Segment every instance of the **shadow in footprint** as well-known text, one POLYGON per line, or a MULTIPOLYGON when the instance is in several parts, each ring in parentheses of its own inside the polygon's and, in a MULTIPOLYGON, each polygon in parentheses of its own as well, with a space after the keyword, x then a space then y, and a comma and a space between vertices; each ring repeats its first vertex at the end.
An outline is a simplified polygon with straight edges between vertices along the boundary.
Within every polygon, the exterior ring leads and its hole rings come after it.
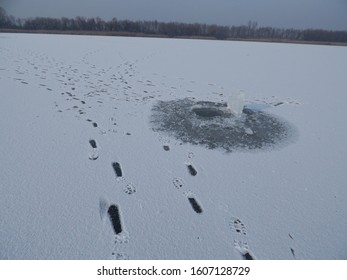
POLYGON ((97 147, 96 141, 92 139, 92 140, 89 141, 90 144, 93 149, 96 149, 97 147))
POLYGON ((197 174, 197 170, 190 164, 191 165, 187 165, 188 170, 189 172, 192 176, 196 176, 197 174))
POLYGON ((111 205, 108 210, 108 213, 114 230, 115 234, 120 234, 122 231, 122 227, 121 222, 120 215, 119 211, 118 206, 115 205, 111 205))
POLYGON ((242 259, 247 260, 255 260, 255 258, 248 252, 247 252, 241 256, 244 258, 242 259))
POLYGON ((188 199, 193 209, 196 213, 201 214, 203 211, 201 207, 194 197, 188 197, 188 199))
POLYGON ((171 148, 167 145, 164 145, 163 148, 165 151, 169 151, 170 149, 171 148))
POLYGON ((112 166, 117 177, 122 177, 123 175, 121 167, 119 163, 118 162, 114 162, 113 161, 112 166))
POLYGON ((89 153, 89 158, 90 160, 94 160, 98 159, 99 155, 98 153, 97 144, 95 140, 91 139, 90 141, 89 139, 90 146, 91 144, 92 150, 90 154, 89 153))

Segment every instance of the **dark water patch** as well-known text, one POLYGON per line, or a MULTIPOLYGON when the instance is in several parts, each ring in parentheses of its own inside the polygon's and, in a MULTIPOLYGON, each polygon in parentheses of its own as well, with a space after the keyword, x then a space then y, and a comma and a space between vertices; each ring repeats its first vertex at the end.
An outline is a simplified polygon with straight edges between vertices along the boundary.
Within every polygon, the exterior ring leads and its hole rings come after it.
POLYGON ((192 110, 196 115, 201 117, 210 118, 219 116, 223 116, 223 111, 220 110, 216 108, 210 107, 202 107, 198 108, 193 108, 192 110))
POLYGON ((93 149, 96 149, 97 147, 96 141, 92 139, 90 140, 89 141, 89 142, 93 149))
POLYGON ((152 107, 151 122, 153 131, 163 133, 185 143, 189 143, 195 145, 200 145, 210 149, 219 149, 228 152, 239 151, 264 150, 284 146, 290 143, 295 139, 296 133, 296 129, 287 122, 278 117, 262 111, 253 110, 245 107, 240 117, 235 117, 229 110, 226 103, 222 103, 205 101, 197 101, 186 98, 185 99, 166 101, 159 101, 152 107))
POLYGON ((120 216, 119 210, 118 206, 114 205, 111 205, 108 210, 108 213, 114 230, 115 234, 119 234, 122 232, 122 228, 120 216))
POLYGON ((196 176, 197 174, 197 170, 191 165, 187 165, 188 170, 189 172, 192 176, 196 176))
POLYGON ((203 212, 201 207, 198 202, 197 202, 195 198, 191 197, 188 197, 188 199, 193 209, 196 213, 201 214, 203 212))
POLYGON ((95 122, 92 123, 93 127, 98 127, 98 124, 95 122))
POLYGON ((117 177, 122 177, 123 173, 122 175, 122 170, 120 165, 121 164, 117 162, 113 162, 112 165, 112 166, 117 177))

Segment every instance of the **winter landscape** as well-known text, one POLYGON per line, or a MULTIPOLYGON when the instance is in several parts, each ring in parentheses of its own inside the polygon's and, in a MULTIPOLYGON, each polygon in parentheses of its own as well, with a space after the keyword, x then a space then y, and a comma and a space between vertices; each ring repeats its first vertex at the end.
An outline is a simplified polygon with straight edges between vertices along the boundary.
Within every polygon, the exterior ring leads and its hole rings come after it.
POLYGON ((347 259, 347 149, 346 109, 347 99, 347 47, 247 42, 61 35, 38 35, 1 33, 0 41, 0 259, 273 259, 347 259))

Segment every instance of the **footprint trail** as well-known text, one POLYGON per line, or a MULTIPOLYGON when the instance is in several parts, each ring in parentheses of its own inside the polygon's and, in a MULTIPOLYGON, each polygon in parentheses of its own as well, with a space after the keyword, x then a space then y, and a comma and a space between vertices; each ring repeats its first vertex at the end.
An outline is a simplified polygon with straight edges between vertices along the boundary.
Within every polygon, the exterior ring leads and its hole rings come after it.
POLYGON ((95 160, 99 158, 98 148, 97 144, 95 140, 91 139, 90 141, 89 139, 89 143, 92 148, 92 150, 89 155, 89 159, 91 160, 95 160))
POLYGON ((245 260, 254 260, 255 258, 252 252, 250 251, 246 228, 244 224, 239 218, 233 217, 232 217, 229 222, 229 226, 232 231, 232 232, 234 239, 234 246, 236 250, 240 253, 242 258, 245 260))

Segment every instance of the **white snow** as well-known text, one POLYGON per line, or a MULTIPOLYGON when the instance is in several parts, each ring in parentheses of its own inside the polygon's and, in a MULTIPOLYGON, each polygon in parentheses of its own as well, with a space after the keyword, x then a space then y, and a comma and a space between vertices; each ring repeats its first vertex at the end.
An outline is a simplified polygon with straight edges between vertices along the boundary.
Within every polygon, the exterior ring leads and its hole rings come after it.
MULTIPOLYGON (((347 148, 346 110, 347 98, 347 51, 346 47, 196 40, 153 39, 91 36, 7 34, 1 33, 0 41, 0 259, 240 259, 247 252, 257 259, 347 259, 347 148), (286 145, 255 151, 239 151, 228 153, 182 142, 166 134, 153 131, 150 121, 152 106, 158 102, 188 98, 202 101, 227 102, 231 91, 246 93, 245 107, 275 115, 289 123, 297 130, 296 138, 286 145), (111 204, 119 208, 122 232, 116 235, 107 211, 111 204), (203 213, 196 213, 187 198, 194 198, 203 213), (123 175, 117 177, 112 163, 120 163, 123 175), (196 177, 190 174, 189 164, 197 171, 196 177), (92 147, 91 140, 95 140, 96 148, 92 147)), ((253 136, 254 131, 245 128, 245 134, 253 136)))

